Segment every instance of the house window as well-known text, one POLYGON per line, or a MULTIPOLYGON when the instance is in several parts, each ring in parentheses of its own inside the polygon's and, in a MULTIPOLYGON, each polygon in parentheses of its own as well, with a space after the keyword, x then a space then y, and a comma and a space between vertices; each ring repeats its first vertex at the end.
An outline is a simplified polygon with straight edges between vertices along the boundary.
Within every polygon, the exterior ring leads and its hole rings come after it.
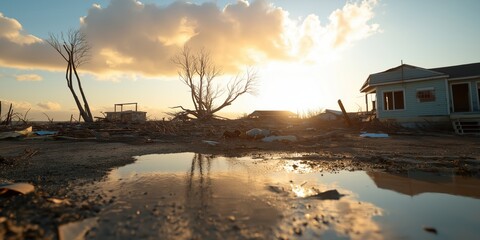
POLYGON ((384 92, 383 95, 384 110, 399 110, 404 109, 404 92, 402 91, 391 91, 387 92, 384 92))
POLYGON ((419 102, 430 102, 435 101, 435 90, 432 88, 428 88, 430 89, 417 89, 416 96, 416 97, 419 102))

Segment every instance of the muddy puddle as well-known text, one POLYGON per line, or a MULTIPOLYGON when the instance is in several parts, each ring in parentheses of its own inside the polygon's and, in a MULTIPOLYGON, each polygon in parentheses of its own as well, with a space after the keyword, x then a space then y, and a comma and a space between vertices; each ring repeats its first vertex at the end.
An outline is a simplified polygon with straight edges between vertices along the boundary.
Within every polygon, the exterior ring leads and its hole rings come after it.
POLYGON ((98 224, 87 234, 87 239, 281 239, 475 239, 480 235, 480 183, 478 179, 457 176, 447 173, 410 172, 406 174, 390 174, 382 172, 349 171, 329 172, 307 161, 280 159, 227 158, 191 153, 140 155, 135 163, 113 170, 106 180, 84 188, 98 192, 109 204, 98 213, 98 224))

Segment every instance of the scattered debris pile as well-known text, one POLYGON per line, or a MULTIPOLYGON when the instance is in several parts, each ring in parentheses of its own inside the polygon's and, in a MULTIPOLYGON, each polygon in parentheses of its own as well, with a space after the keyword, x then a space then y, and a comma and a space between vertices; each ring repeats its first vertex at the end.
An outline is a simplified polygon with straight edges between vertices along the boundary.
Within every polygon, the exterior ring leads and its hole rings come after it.
POLYGON ((179 141, 198 142, 205 140, 220 142, 238 140, 256 140, 267 143, 275 142, 294 143, 300 144, 325 139, 344 137, 347 132, 357 136, 362 133, 371 133, 377 136, 386 136, 394 134, 412 134, 419 133, 398 126, 375 121, 369 122, 362 122, 352 117, 350 119, 352 126, 348 127, 342 118, 335 120, 313 117, 308 119, 297 119, 291 122, 279 122, 259 121, 255 119, 246 118, 233 120, 225 120, 215 119, 208 121, 193 120, 185 121, 169 121, 165 120, 155 121, 147 121, 142 123, 128 122, 97 121, 93 123, 63 122, 35 123, 20 123, 16 125, 0 126, 0 140, 13 139, 20 140, 62 140, 85 141, 108 141, 146 143, 172 141, 179 141))

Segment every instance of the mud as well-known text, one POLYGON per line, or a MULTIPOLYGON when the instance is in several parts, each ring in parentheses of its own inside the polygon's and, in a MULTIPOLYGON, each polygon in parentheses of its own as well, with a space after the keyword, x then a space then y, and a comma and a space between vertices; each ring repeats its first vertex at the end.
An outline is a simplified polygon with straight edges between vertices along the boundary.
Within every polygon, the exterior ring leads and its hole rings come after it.
MULTIPOLYGON (((134 156, 163 153, 192 152, 229 157, 248 157, 265 160, 285 156, 302 164, 307 165, 314 171, 353 171, 357 170, 394 173, 404 173, 414 170, 433 172, 447 172, 479 178, 480 174, 480 138, 454 135, 449 133, 415 132, 396 131, 388 132, 390 137, 382 139, 364 138, 359 136, 361 129, 331 128, 306 129, 303 125, 292 128, 280 127, 280 135, 294 134, 299 140, 295 142, 276 142, 266 143, 261 141, 242 138, 224 138, 222 134, 224 130, 248 130, 249 126, 239 125, 225 127, 211 126, 199 128, 190 126, 187 131, 182 132, 177 128, 160 126, 158 131, 136 131, 114 135, 111 130, 109 134, 94 138, 48 139, 29 140, 25 139, 0 140, 0 182, 27 182, 36 186, 33 194, 0 196, 0 237, 11 239, 37 238, 42 239, 58 239, 58 227, 63 224, 97 216, 115 200, 99 193, 81 187, 95 184, 104 179, 111 170, 135 162, 134 156), (217 141, 218 145, 213 146, 206 144, 202 140, 217 141), (67 201, 56 203, 49 201, 53 198, 67 201)), ((261 237, 263 233, 261 228, 251 232, 240 227, 245 233, 245 238, 261 237)), ((229 225, 214 226, 219 229, 226 228, 233 229, 232 236, 240 230, 230 220, 229 225)), ((172 218, 179 217, 175 213, 183 210, 171 205, 172 218)), ((208 237, 216 238, 214 234, 208 237)))

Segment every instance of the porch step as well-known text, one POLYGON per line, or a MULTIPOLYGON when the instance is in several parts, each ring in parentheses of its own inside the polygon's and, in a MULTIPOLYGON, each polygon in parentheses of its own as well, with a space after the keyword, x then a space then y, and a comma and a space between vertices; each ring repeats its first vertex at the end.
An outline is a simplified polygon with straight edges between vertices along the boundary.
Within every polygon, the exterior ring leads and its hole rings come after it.
POLYGON ((457 134, 462 135, 467 134, 480 135, 480 119, 452 119, 452 121, 453 127, 456 133, 457 134))

